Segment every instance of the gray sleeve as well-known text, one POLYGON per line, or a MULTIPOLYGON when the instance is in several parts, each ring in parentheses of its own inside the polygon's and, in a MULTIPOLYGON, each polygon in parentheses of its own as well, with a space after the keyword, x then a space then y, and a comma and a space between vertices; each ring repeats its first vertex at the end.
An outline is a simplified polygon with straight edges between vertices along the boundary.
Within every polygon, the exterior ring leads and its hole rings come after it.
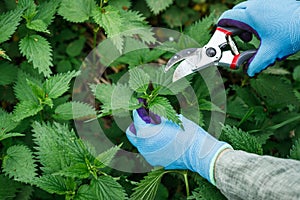
POLYGON ((257 200, 262 199, 267 200, 271 199, 290 200, 295 200, 300 199, 300 162, 292 159, 284 159, 267 156, 260 156, 242 151, 230 150, 225 152, 224 152, 216 162, 215 169, 215 173, 216 185, 227 198, 231 200, 240 199, 253 199, 257 200))

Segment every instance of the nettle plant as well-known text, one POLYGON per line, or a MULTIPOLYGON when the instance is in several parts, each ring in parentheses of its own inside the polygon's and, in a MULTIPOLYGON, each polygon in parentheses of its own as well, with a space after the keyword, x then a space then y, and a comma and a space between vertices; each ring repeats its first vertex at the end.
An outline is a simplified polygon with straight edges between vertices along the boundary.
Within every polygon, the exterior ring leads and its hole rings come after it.
MULTIPOLYGON (((205 128, 210 124, 211 111, 227 115, 220 139, 229 142, 234 148, 254 153, 270 155, 287 158, 300 159, 300 125, 299 121, 300 77, 300 55, 296 54, 285 61, 278 63, 255 78, 248 78, 241 70, 234 72, 220 69, 226 89, 227 97, 227 109, 211 102, 209 90, 203 77, 197 73, 184 80, 172 83, 172 72, 164 73, 163 68, 167 60, 178 50, 189 47, 198 47, 205 44, 209 39, 218 15, 234 3, 229 0, 222 4, 208 1, 174 1, 138 0, 133 3, 129 0, 98 1, 94 0, 23 0, 13 1, 5 0, 0 3, 0 89, 1 93, 0 126, 0 199, 174 199, 225 199, 218 190, 196 174, 185 171, 155 169, 147 174, 123 173, 108 167, 121 148, 130 151, 137 151, 128 141, 124 133, 114 121, 114 116, 127 116, 133 110, 145 105, 147 110, 181 124, 176 114, 181 113, 205 128), (85 56, 103 39, 110 38, 118 51, 122 51, 126 38, 138 38, 141 43, 150 44, 156 42, 149 26, 163 26, 175 29, 180 29, 182 33, 197 42, 190 42, 183 37, 176 43, 167 43, 172 49, 171 53, 168 48, 154 49, 141 49, 124 54, 109 66, 105 74, 89 86, 97 101, 96 107, 80 101, 71 101, 73 80, 81 74, 80 67, 85 56), (114 142, 115 146, 99 154, 92 145, 78 136, 73 120, 98 120, 110 140, 114 142), (195 92, 195 101, 189 101, 188 88, 195 92), (195 108, 199 111, 195 117, 193 110, 183 109, 184 106, 195 108), (121 81, 123 74, 128 74, 128 79, 121 81), (147 103, 142 104, 140 99, 147 103)), ((258 41, 254 39, 248 44, 237 41, 240 47, 246 49, 258 46, 258 41)), ((77 93, 81 92, 86 88, 78 88, 77 93)))

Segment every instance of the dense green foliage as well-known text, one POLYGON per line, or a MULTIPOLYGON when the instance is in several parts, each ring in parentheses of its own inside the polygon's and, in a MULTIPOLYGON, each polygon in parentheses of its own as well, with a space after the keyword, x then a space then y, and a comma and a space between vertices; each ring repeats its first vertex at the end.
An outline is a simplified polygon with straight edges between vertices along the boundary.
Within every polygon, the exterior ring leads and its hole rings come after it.
MULTIPOLYGON (((150 44, 156 41, 149 29, 152 26, 170 28, 180 32, 193 39, 201 46, 209 40, 219 15, 238 2, 230 0, 217 1, 207 0, 134 0, 21 0, 15 1, 5 0, 0 2, 0 142, 0 199, 127 199, 187 199, 219 199, 224 198, 218 190, 196 174, 184 171, 166 171, 162 169, 156 169, 146 174, 125 173, 106 167, 120 149, 136 152, 112 116, 122 116, 130 111, 143 106, 137 99, 145 99, 147 109, 180 124, 176 113, 181 112, 179 102, 173 95, 186 96, 185 89, 192 87, 197 99, 197 104, 188 101, 183 103, 199 108, 198 116, 193 116, 195 112, 187 110, 181 111, 189 118, 205 128, 209 125, 211 111, 224 114, 224 108, 219 107, 212 102, 205 82, 199 74, 194 74, 185 81, 172 82, 172 71, 168 73, 163 72, 164 63, 174 54, 163 49, 141 49, 127 53, 110 64, 105 74, 93 82, 88 89, 93 93, 96 100, 96 107, 80 101, 72 101, 72 88, 75 78, 81 75, 81 64, 90 51, 106 38, 110 38, 117 49, 121 51, 128 38, 138 38, 141 43, 150 44), (77 136, 74 119, 83 120, 98 120, 110 140, 116 145, 99 155, 92 144, 77 136), (119 78, 128 71, 129 76, 128 83, 118 83, 119 78), (149 63, 161 64, 161 67, 152 67, 149 63), (114 98, 115 94, 124 98, 114 98)), ((250 152, 300 160, 300 54, 296 54, 284 61, 279 62, 254 78, 250 78, 241 70, 233 71, 219 69, 225 84, 227 96, 226 119, 220 139, 229 142, 234 148, 250 152)), ((259 44, 255 37, 248 45, 237 39, 238 45, 243 49, 253 48, 259 44)), ((196 45, 185 41, 178 44, 167 44, 178 50, 196 45)), ((129 165, 131 161, 123 161, 129 165)))

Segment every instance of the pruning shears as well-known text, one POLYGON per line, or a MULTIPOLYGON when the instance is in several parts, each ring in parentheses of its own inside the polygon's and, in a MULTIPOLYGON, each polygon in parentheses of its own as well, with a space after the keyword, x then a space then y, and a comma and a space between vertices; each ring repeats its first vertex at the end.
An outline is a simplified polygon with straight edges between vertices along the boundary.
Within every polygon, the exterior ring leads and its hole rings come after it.
POLYGON ((203 69, 210 66, 217 66, 228 67, 232 69, 237 69, 245 62, 255 55, 258 49, 247 50, 241 53, 239 51, 233 39, 234 36, 238 35, 243 32, 242 30, 234 27, 221 27, 219 25, 209 41, 204 47, 200 48, 190 48, 182 50, 177 53, 172 57, 170 59, 165 67, 165 71, 168 71, 173 66, 178 63, 181 62, 178 66, 174 72, 173 77, 173 82, 174 82, 192 73, 203 69))

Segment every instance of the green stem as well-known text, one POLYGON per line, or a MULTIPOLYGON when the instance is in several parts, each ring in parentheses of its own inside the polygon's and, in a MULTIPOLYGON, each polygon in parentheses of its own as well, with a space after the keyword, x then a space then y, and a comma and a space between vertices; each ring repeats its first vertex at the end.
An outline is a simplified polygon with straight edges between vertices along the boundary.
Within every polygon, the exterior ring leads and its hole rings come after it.
POLYGON ((189 189, 188 175, 188 171, 184 171, 183 176, 184 176, 184 180, 186 188, 186 191, 187 197, 190 196, 189 189))

